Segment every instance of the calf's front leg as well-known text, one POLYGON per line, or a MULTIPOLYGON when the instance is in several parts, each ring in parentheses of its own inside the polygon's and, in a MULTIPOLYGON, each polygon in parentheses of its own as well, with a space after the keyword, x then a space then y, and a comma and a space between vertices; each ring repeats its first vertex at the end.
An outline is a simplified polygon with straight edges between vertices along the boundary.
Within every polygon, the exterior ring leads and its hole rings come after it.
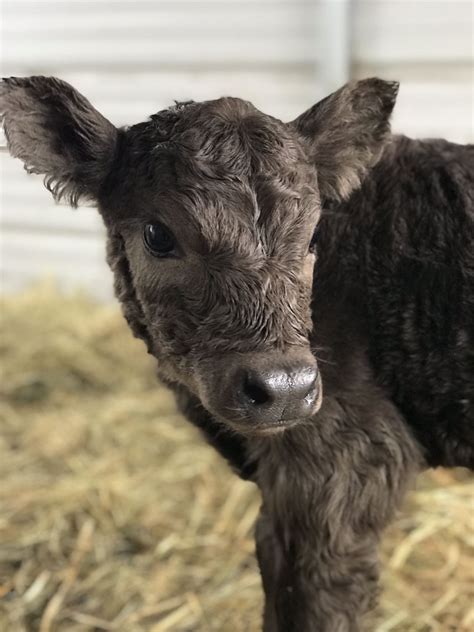
POLYGON ((377 547, 381 533, 401 501, 409 480, 422 464, 420 452, 406 425, 389 403, 384 402, 370 412, 334 399, 326 402, 312 426, 296 428, 260 446, 258 478, 264 502, 257 529, 257 551, 266 598, 264 632, 355 632, 360 630, 362 616, 375 605, 378 591, 377 547))
POLYGON ((375 605, 378 590, 377 537, 371 535, 350 546, 346 543, 345 549, 336 552, 308 550, 308 542, 298 542, 291 538, 284 544, 276 534, 270 537, 271 523, 267 516, 261 516, 259 530, 266 522, 266 536, 257 535, 257 554, 261 571, 265 595, 264 623, 263 632, 354 632, 359 629, 359 617, 375 605))

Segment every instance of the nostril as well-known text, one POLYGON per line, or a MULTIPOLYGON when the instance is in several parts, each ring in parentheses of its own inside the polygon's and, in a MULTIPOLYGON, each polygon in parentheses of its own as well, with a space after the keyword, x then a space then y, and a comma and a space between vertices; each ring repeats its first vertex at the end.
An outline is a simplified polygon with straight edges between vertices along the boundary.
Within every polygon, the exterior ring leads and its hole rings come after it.
POLYGON ((267 403, 271 400, 271 396, 264 384, 258 381, 255 377, 250 374, 246 374, 244 378, 243 389, 243 393, 248 401, 249 400, 252 405, 257 406, 267 403))
POLYGON ((302 380, 302 385, 303 389, 307 388, 306 389, 305 397, 308 397, 312 395, 316 389, 317 383, 318 373, 316 369, 309 372, 306 380, 302 380))

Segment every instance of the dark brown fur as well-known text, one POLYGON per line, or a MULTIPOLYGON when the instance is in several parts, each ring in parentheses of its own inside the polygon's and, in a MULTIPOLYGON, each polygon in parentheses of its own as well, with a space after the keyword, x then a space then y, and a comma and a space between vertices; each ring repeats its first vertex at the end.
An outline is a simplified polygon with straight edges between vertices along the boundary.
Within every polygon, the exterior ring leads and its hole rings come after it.
POLYGON ((372 607, 377 593, 377 544, 413 476, 426 465, 474 466, 474 152, 472 146, 463 147, 442 141, 417 141, 390 135, 389 121, 398 85, 374 79, 348 84, 288 125, 261 113, 244 100, 226 98, 203 103, 180 104, 132 128, 117 130, 81 96, 61 80, 36 77, 5 80, 2 86, 2 116, 11 152, 22 159, 29 170, 45 174, 46 184, 57 198, 64 197, 74 204, 85 197, 96 200, 108 231, 108 261, 115 275, 116 292, 131 329, 158 359, 160 376, 175 391, 180 408, 240 474, 257 482, 264 501, 257 529, 257 550, 266 597, 264 628, 267 632, 343 632, 359 630, 361 616, 372 607), (318 361, 323 389, 319 412, 281 433, 263 436, 259 425, 223 405, 236 362, 273 362, 312 350, 318 361), (160 219, 179 239, 180 257, 157 260, 142 247, 143 224, 160 219), (317 225, 317 260, 307 249, 317 225))

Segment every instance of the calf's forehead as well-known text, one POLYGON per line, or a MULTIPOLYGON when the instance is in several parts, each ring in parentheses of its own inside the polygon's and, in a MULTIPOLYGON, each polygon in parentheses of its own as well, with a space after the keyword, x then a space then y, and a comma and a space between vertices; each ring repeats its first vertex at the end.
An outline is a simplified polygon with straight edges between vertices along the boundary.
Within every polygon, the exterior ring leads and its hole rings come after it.
POLYGON ((236 99, 226 98, 204 103, 181 105, 159 113, 146 122, 130 128, 126 133, 123 156, 116 175, 117 191, 123 209, 122 218, 152 219, 161 217, 174 223, 184 222, 197 229, 208 242, 234 237, 242 231, 269 239, 280 237, 289 231, 308 230, 307 224, 314 223, 319 207, 315 170, 309 164, 299 140, 287 125, 258 111, 249 103, 236 99))
POLYGON ((201 236, 209 251, 236 250, 244 251, 247 245, 251 250, 256 247, 276 255, 279 245, 288 242, 305 241, 314 228, 319 215, 319 197, 316 191, 307 186, 301 189, 284 182, 283 178, 263 175, 248 181, 232 182, 208 182, 201 180, 199 187, 190 186, 186 191, 178 189, 164 193, 157 203, 157 215, 179 230, 189 226, 201 236))

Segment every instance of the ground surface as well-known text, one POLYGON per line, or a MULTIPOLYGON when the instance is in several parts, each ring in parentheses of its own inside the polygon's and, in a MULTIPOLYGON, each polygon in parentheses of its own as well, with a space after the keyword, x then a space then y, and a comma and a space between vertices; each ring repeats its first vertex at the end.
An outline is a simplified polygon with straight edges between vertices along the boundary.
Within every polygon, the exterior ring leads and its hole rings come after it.
MULTIPOLYGON (((155 382, 153 365, 140 342, 133 340, 116 308, 98 307, 83 297, 64 299, 48 286, 3 301, 1 308, 2 330, 0 345, 2 371, 0 421, 0 632, 70 632, 112 630, 123 632, 257 632, 262 600, 252 537, 259 501, 253 485, 237 480, 197 434, 175 411, 171 396, 155 382)), ((390 530, 384 543, 384 593, 375 619, 378 632, 466 631, 474 629, 472 579, 473 557, 473 482, 465 472, 439 471, 421 478, 397 523, 390 530)))

